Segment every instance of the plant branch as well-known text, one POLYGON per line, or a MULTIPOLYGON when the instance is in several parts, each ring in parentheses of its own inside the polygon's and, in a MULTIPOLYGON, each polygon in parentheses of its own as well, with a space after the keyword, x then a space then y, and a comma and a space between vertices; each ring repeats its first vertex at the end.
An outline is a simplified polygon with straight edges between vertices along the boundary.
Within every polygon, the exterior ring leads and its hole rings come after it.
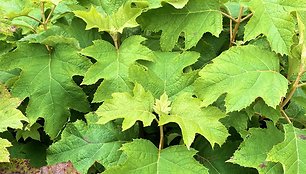
POLYGON ((297 88, 301 87, 306 86, 306 83, 302 83, 298 85, 297 84, 297 88))
POLYGON ((283 109, 283 108, 291 99, 296 90, 299 86, 299 83, 302 77, 302 76, 305 72, 304 68, 304 64, 302 63, 301 63, 299 72, 292 86, 290 91, 286 97, 286 99, 282 102, 280 106, 282 111, 283 109))
POLYGON ((230 20, 230 44, 231 44, 233 36, 233 27, 232 29, 233 25, 232 27, 233 23, 233 20, 230 20))
POLYGON ((42 24, 44 28, 44 30, 47 30, 47 26, 45 22, 46 22, 45 11, 43 10, 45 10, 44 6, 44 2, 41 2, 40 5, 41 14, 42 20, 42 24))
POLYGON ((249 14, 243 18, 241 19, 240 23, 243 22, 249 18, 254 14, 252 13, 249 14))
POLYGON ((24 16, 32 19, 41 24, 42 24, 42 21, 32 16, 28 15, 24 15, 24 16))
POLYGON ((54 5, 51 10, 45 22, 46 26, 48 22, 56 7, 56 5, 54 5))
POLYGON ((281 110, 282 115, 283 115, 289 124, 293 124, 292 123, 290 119, 287 115, 284 110, 281 110))
POLYGON ((239 25, 240 27, 241 20, 243 13, 244 7, 242 6, 240 6, 239 16, 238 17, 235 22, 236 22, 232 35, 232 38, 229 46, 231 46, 229 47, 233 46, 234 41, 235 43, 237 32, 238 34, 239 25))
POLYGON ((221 11, 221 14, 226 17, 235 22, 237 22, 236 19, 229 15, 221 11))

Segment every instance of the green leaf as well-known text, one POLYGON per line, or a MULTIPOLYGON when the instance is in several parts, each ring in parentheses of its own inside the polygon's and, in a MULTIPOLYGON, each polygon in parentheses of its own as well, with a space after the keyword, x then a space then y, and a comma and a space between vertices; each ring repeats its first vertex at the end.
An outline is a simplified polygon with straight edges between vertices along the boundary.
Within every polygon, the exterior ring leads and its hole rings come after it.
POLYGON ((74 18, 69 25, 61 24, 54 25, 47 30, 40 33, 36 34, 27 35, 27 36, 21 39, 21 41, 28 41, 31 43, 40 43, 50 45, 55 45, 59 43, 63 43, 74 44, 82 48, 88 47, 88 46, 92 45, 92 41, 97 39, 101 39, 100 34, 96 31, 98 30, 90 30, 86 31, 85 28, 85 22, 78 18, 74 18), (78 42, 77 44, 74 42, 78 42))
POLYGON ((86 173, 89 168, 96 162, 101 163, 105 168, 109 168, 110 166, 117 165, 122 153, 119 149, 123 143, 133 138, 120 130, 116 124, 110 123, 105 125, 95 124, 86 124, 82 121, 78 121, 74 123, 69 123, 63 132, 61 140, 55 143, 50 146, 47 152, 47 160, 48 164, 54 164, 60 162, 65 162, 70 160, 79 172, 86 173))
POLYGON ((20 138, 23 138, 23 140, 28 140, 26 139, 31 138, 35 140, 40 141, 40 134, 38 130, 38 129, 42 127, 39 123, 35 123, 30 127, 26 127, 23 129, 17 129, 16 134, 16 138, 18 142, 20 138))
POLYGON ((26 15, 35 7, 32 1, 33 0, 2 0, 0 6, 0 13, 1 17, 13 18, 19 16, 26 15))
POLYGON ((46 160, 46 155, 47 145, 43 144, 43 142, 35 141, 29 141, 21 143, 20 143, 15 140, 16 141, 12 141, 12 146, 8 148, 8 149, 10 153, 11 162, 15 160, 13 159, 25 159, 29 162, 27 164, 31 166, 31 168, 34 167, 38 168, 39 167, 46 165, 47 165, 46 160))
POLYGON ((133 96, 128 93, 113 93, 112 98, 107 100, 100 106, 96 112, 96 114, 100 117, 97 123, 104 124, 112 120, 119 118, 124 118, 122 125, 122 129, 124 130, 128 129, 134 125, 137 120, 143 121, 144 126, 149 126, 156 117, 153 113, 154 98, 150 92, 146 92, 140 84, 136 84, 133 92, 133 96))
POLYGON ((236 140, 231 140, 227 139, 227 140, 222 146, 216 145, 215 145, 213 149, 210 144, 207 140, 202 137, 198 136, 200 137, 197 137, 193 145, 194 148, 199 151, 195 157, 201 163, 207 168, 209 169, 209 174, 257 174, 257 171, 253 169, 243 167, 236 164, 225 162, 233 155, 234 151, 239 147, 240 141, 236 140))
POLYGON ((184 52, 180 54, 175 52, 154 52, 156 58, 154 62, 146 62, 142 64, 145 66, 134 66, 130 68, 129 72, 130 78, 140 84, 146 89, 152 92, 155 98, 159 98, 165 91, 169 97, 174 96, 188 87, 193 83, 198 76, 197 75, 198 71, 184 72, 184 69, 189 66, 196 62, 199 56, 199 54, 195 52, 184 52))
POLYGON ((238 112, 233 112, 229 113, 229 115, 225 117, 220 119, 221 122, 229 129, 231 127, 235 128, 238 133, 241 134, 242 137, 244 137, 245 132, 247 132, 249 118, 246 112, 242 111, 238 112))
POLYGON ((129 92, 133 87, 132 83, 128 77, 128 70, 130 66, 134 64, 138 60, 147 60, 152 61, 154 57, 151 51, 140 43, 146 39, 140 36, 133 36, 126 39, 122 44, 118 50, 111 44, 103 40, 94 41, 94 45, 86 48, 81 52, 82 54, 93 58, 97 61, 88 71, 85 75, 84 79, 83 84, 92 84, 96 83, 100 79, 104 79, 103 81, 97 90, 94 97, 93 102, 100 102, 106 99, 111 98, 111 94, 115 92, 129 92))
POLYGON ((134 27, 138 26, 138 22, 137 24, 136 19, 141 13, 141 9, 137 8, 132 8, 130 3, 124 3, 117 11, 110 14, 100 13, 96 7, 92 6, 91 5, 90 11, 81 11, 79 10, 74 12, 76 16, 83 19, 87 24, 86 29, 97 28, 101 31, 106 31, 112 34, 113 33, 122 33, 123 29, 129 27, 134 27))
POLYGON ((8 127, 17 129, 18 128, 22 128, 23 126, 22 122, 20 121, 28 121, 28 119, 17 109, 16 109, 20 104, 21 102, 22 101, 16 98, 12 98, 11 95, 4 86, 0 84, 0 121, 1 119, 0 126, 0 132, 2 132, 6 131, 8 127))
POLYGON ((273 146, 283 141, 283 133, 276 128, 273 124, 268 124, 268 128, 264 129, 258 128, 253 128, 249 129, 247 136, 246 136, 236 152, 234 154, 232 158, 228 161, 242 166, 256 168, 260 173, 264 173, 281 170, 281 164, 271 170, 271 166, 277 165, 273 163, 265 161, 267 157, 268 152, 272 149, 273 146))
POLYGON ((26 112, 30 122, 30 125, 34 124, 39 117, 45 118, 45 131, 49 134, 51 138, 55 138, 63 127, 70 115, 69 109, 74 109, 81 112, 87 112, 89 108, 85 93, 75 83, 71 76, 84 74, 90 65, 89 61, 77 54, 78 50, 71 46, 67 45, 58 45, 54 47, 52 52, 50 54, 44 45, 34 44, 28 44, 24 43, 18 45, 17 49, 5 55, 0 58, 0 69, 8 70, 18 68, 22 69, 20 77, 13 86, 12 91, 13 95, 22 99, 29 97, 30 100, 26 112))
POLYGON ((155 9, 163 6, 161 5, 164 3, 166 3, 171 4, 172 6, 178 9, 180 9, 182 8, 187 4, 189 0, 130 0, 135 3, 136 3, 138 7, 140 7, 150 9, 155 9))
POLYGON ((161 39, 160 40, 162 49, 167 51, 171 51, 174 47, 181 33, 184 33, 185 39, 185 49, 188 49, 196 45, 204 33, 209 32, 216 36, 220 34, 222 30, 222 16, 220 12, 220 5, 218 1, 214 0, 190 0, 185 7, 181 9, 177 9, 170 5, 166 5, 161 8, 152 10, 142 14, 140 18, 140 24, 144 29, 156 32, 162 31, 161 39))
POLYGON ((202 135, 210 142, 213 147, 215 143, 220 145, 224 143, 228 135, 229 135, 227 130, 223 124, 218 120, 226 116, 222 111, 221 112, 218 108, 214 107, 201 108, 201 102, 198 98, 193 98, 190 93, 182 93, 173 101, 172 108, 170 115, 161 115, 160 118, 159 125, 163 125, 170 122, 174 122, 178 124, 181 128, 184 142, 189 149, 197 132, 202 135))
POLYGON ((201 77, 195 82, 196 93, 203 101, 203 106, 207 106, 213 103, 222 94, 227 93, 225 100, 225 104, 227 112, 238 111, 250 105, 256 98, 261 97, 265 102, 269 106, 276 108, 280 101, 287 91, 287 79, 279 73, 279 60, 277 56, 271 52, 250 45, 248 46, 243 46, 233 47, 227 51, 223 52, 221 55, 214 59, 212 64, 205 66, 199 73, 201 77))
POLYGON ((10 147, 11 145, 11 144, 8 140, 0 138, 0 162, 9 162, 10 156, 9 151, 8 153, 7 147, 10 147))
POLYGON ((193 157, 195 155, 196 151, 192 149, 190 150, 183 146, 174 146, 164 149, 160 151, 156 148, 154 144, 147 140, 137 139, 132 142, 124 144, 121 149, 125 153, 127 157, 126 162, 122 166, 111 168, 103 173, 108 174, 124 174, 128 173, 139 174, 145 173, 156 174, 192 174, 208 174, 208 170, 198 163, 193 157))
POLYGON ((302 174, 306 173, 306 158, 305 154, 306 148, 306 131, 296 128, 292 125, 284 125, 285 135, 285 137, 284 141, 274 146, 270 152, 268 154, 267 160, 275 162, 279 162, 283 165, 284 174, 302 174))
POLYGON ((281 119, 281 115, 279 107, 278 107, 275 109, 271 107, 266 105, 264 102, 265 101, 259 100, 260 101, 256 102, 253 108, 256 113, 259 114, 264 117, 269 119, 273 121, 274 124, 276 124, 279 119, 280 117, 281 119))
POLYGON ((271 45, 272 50, 278 53, 285 54, 289 54, 291 49, 290 48, 293 44, 292 38, 295 34, 294 29, 295 31, 295 23, 291 14, 279 3, 282 1, 266 0, 252 0, 249 5, 250 8, 253 13, 253 15, 250 20, 245 27, 245 31, 244 40, 248 41, 257 37, 258 35, 263 34, 266 36, 271 45))

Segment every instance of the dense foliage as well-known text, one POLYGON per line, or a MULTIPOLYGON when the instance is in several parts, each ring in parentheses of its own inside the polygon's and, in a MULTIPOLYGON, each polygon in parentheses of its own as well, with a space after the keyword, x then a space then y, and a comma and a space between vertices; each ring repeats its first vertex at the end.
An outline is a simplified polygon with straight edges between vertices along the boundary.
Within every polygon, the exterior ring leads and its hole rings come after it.
POLYGON ((22 172, 28 173, 64 171, 68 173, 93 173, 122 174, 128 173, 151 174, 197 174, 201 173, 218 174, 248 173, 273 174, 306 174, 306 166, 306 1, 302 0, 86 0, 1 0, 0 8, 0 172, 5 173, 22 172))

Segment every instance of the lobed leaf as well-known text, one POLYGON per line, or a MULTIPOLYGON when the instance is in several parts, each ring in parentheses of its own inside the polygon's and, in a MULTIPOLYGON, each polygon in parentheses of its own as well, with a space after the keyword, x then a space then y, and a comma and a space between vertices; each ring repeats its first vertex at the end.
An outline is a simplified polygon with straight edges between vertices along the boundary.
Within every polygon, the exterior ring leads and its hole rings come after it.
POLYGON ((197 75, 198 71, 184 72, 184 69, 189 66, 196 62, 199 57, 199 54, 195 52, 184 52, 180 54, 175 52, 154 52, 155 57, 154 62, 149 62, 141 63, 145 66, 132 66, 129 70, 129 77, 133 80, 140 84, 146 89, 150 91, 155 97, 155 98, 159 98, 165 91, 170 98, 177 94, 189 87, 195 80, 198 76, 197 75))
POLYGON ((144 173, 157 174, 197 174, 199 173, 204 174, 208 174, 208 171, 193 158, 193 155, 195 155, 196 151, 192 149, 190 150, 183 146, 173 146, 159 151, 150 141, 141 139, 137 139, 132 142, 124 144, 121 149, 125 153, 127 157, 126 162, 122 166, 116 167, 111 168, 105 171, 105 174, 122 174, 129 173, 140 174, 144 173))
MULTIPOLYGON (((132 8, 130 3, 128 2, 126 3, 122 3, 121 7, 117 9, 115 8, 116 11, 112 11, 111 13, 101 13, 95 6, 91 6, 90 10, 88 11, 81 11, 83 10, 74 11, 75 15, 80 18, 84 20, 87 24, 86 29, 97 28, 101 31, 106 31, 112 34, 113 33, 122 33, 124 28, 130 27, 134 27, 138 26, 138 22, 137 24, 136 19, 141 13, 141 9, 137 8, 132 8)), ((104 7, 104 11, 107 11, 108 9, 104 7)), ((101 2, 102 4, 105 2, 101 2)), ((108 4, 111 5, 113 4, 108 4)))
POLYGON ((272 50, 278 53, 290 55, 291 46, 293 45, 293 41, 292 37, 294 36, 295 24, 294 20, 290 13, 282 6, 281 1, 267 0, 252 0, 249 5, 250 8, 253 13, 253 15, 250 20, 245 27, 244 38, 247 41, 256 38, 258 35, 263 34, 265 35, 270 43, 272 50))
POLYGON ((120 160, 122 152, 118 151, 121 145, 132 138, 132 137, 121 131, 115 124, 111 123, 105 125, 95 124, 91 123, 87 125, 82 121, 76 121, 78 122, 68 124, 63 132, 61 140, 55 143, 50 146, 47 152, 47 160, 48 164, 55 164, 61 162, 66 162, 70 160, 78 171, 82 173, 86 173, 89 168, 96 162, 100 163, 106 168, 117 164, 120 160))
POLYGON ((185 49, 188 49, 196 45, 204 33, 209 32, 216 36, 220 34, 222 30, 222 16, 220 10, 220 3, 215 0, 189 0, 185 7, 181 9, 177 9, 170 5, 166 5, 161 8, 148 11, 140 16, 140 24, 144 29, 156 32, 162 31, 160 42, 162 50, 171 51, 174 47, 181 33, 184 33, 185 41, 185 49))
POLYGON ((285 134, 285 138, 284 141, 274 146, 268 154, 267 159, 270 161, 276 162, 280 162, 283 166, 284 174, 289 174, 293 173, 298 174, 302 174, 306 172, 306 158, 305 154, 306 148, 306 131, 301 129, 296 128, 292 125, 284 125, 285 134))
POLYGON ((100 102, 105 100, 111 98, 111 94, 117 92, 129 92, 132 90, 133 86, 128 76, 128 70, 130 66, 134 64, 138 60, 146 60, 151 61, 155 58, 151 51, 140 43, 146 39, 140 36, 133 36, 126 39, 122 44, 118 51, 114 46, 108 42, 101 40, 94 41, 94 45, 86 48, 80 52, 84 55, 89 56, 93 58, 98 61, 94 65, 90 67, 84 78, 83 84, 93 84, 100 79, 104 79, 100 86, 98 88, 95 94, 93 101, 96 102, 100 102))
POLYGON ((74 109, 81 112, 87 112, 89 109, 89 105, 85 94, 80 87, 76 85, 72 78, 74 75, 83 75, 90 66, 90 62, 84 58, 78 55, 77 50, 75 47, 63 44, 59 44, 55 46, 53 51, 49 53, 44 45, 20 43, 14 51, 5 55, 0 58, 0 69, 9 70, 19 68, 22 70, 20 77, 15 83, 12 89, 12 94, 22 99, 29 97, 30 101, 26 110, 30 125, 34 124, 39 117, 44 118, 45 122, 44 128, 51 138, 55 138, 63 127, 70 115, 69 109, 74 109))
POLYGON ((279 60, 277 56, 271 52, 254 46, 249 45, 245 46, 234 47, 224 52, 219 56, 213 60, 213 63, 206 66, 200 71, 200 78, 195 83, 196 93, 203 101, 203 106, 207 106, 213 103, 222 94, 226 93, 225 104, 227 112, 238 111, 250 105, 256 98, 261 97, 268 106, 275 108, 279 104, 281 97, 285 96, 287 89, 287 79, 279 73, 279 60))
POLYGON ((226 139, 229 134, 226 128, 219 120, 227 115, 215 107, 211 107, 201 108, 201 102, 198 98, 193 98, 190 93, 183 93, 177 97, 173 102, 171 111, 169 115, 161 115, 160 118, 159 125, 163 125, 172 122, 176 123, 181 127, 184 142, 188 148, 189 148, 194 140, 196 133, 203 135, 210 143, 212 147, 216 143, 222 145, 226 139))
POLYGON ((123 130, 128 129, 134 125, 137 120, 143 121, 144 126, 149 126, 156 117, 153 113, 154 98, 150 92, 146 92, 140 84, 136 84, 133 91, 133 97, 128 93, 113 93, 113 98, 107 100, 100 106, 96 112, 96 114, 100 117, 97 123, 104 124, 112 120, 119 118, 123 118, 122 126, 123 130))

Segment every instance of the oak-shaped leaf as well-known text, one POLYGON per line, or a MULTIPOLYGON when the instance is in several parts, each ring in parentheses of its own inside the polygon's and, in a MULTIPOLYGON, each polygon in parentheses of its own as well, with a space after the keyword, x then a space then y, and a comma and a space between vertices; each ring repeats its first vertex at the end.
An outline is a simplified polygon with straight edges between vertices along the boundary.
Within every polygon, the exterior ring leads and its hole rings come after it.
MULTIPOLYGON (((290 3, 294 3, 295 0, 283 1, 259 0, 252 0, 249 5, 250 8, 253 13, 253 15, 250 20, 245 26, 244 39, 248 41, 257 37, 258 35, 263 34, 265 35, 270 43, 272 50, 278 53, 285 54, 289 55, 291 48, 290 48, 293 44, 293 39, 292 39, 295 34, 295 22, 293 18, 290 13, 289 8, 286 9, 285 6, 290 5, 290 3), (288 5, 283 6, 284 2, 288 5)), ((305 4, 305 2, 301 2, 301 4, 305 4)))
POLYGON ((9 147, 13 145, 8 141, 8 140, 0 138, 0 162, 10 162, 10 154, 8 150, 6 149, 9 147))
POLYGON ((246 167, 250 167, 255 168, 261 173, 269 173, 267 172, 274 173, 278 173, 275 171, 282 171, 281 165, 266 160, 268 152, 272 149, 273 146, 283 141, 283 133, 279 130, 272 124, 268 124, 268 127, 264 129, 260 128, 253 128, 249 129, 247 134, 244 140, 231 158, 228 162, 234 163, 246 167))
POLYGON ((150 92, 146 92, 142 86, 138 84, 136 84, 133 91, 133 95, 127 92, 123 93, 113 93, 112 98, 105 101, 98 109, 95 113, 100 117, 97 123, 104 124, 112 120, 120 118, 124 119, 122 123, 122 129, 125 130, 133 126, 137 120, 142 121, 144 126, 149 126, 156 117, 153 113, 154 98, 150 92))
POLYGON ((196 45, 204 33, 209 32, 216 36, 220 34, 222 30, 222 16, 220 10, 221 5, 219 1, 213 0, 189 0, 185 7, 181 9, 177 9, 169 4, 157 9, 150 10, 147 12, 142 14, 139 19, 141 25, 144 29, 156 32, 162 31, 160 42, 162 50, 171 51, 174 47, 181 33, 184 33, 185 41, 185 49, 188 49, 196 45))
POLYGON ((21 75, 12 88, 12 94, 22 99, 29 97, 29 103, 27 107, 26 112, 30 125, 34 124, 39 117, 44 118, 45 122, 44 128, 51 138, 55 138, 63 127, 70 115, 69 109, 74 109, 81 112, 89 112, 89 105, 85 94, 80 87, 76 85, 72 78, 73 76, 85 74, 91 63, 85 58, 78 54, 78 49, 69 45, 61 44, 55 45, 52 52, 48 52, 45 45, 20 43, 14 51, 4 55, 0 59, 0 69, 9 70, 17 68, 21 69, 21 75))
POLYGON ((195 52, 185 52, 181 53, 173 52, 154 52, 155 57, 154 62, 145 62, 141 64, 145 66, 132 66, 129 71, 129 77, 133 80, 140 84, 147 90, 151 91, 155 98, 159 98, 165 91, 170 98, 175 95, 187 88, 193 83, 198 76, 198 71, 184 72, 184 69, 189 66, 196 62, 200 55, 195 52))
POLYGON ((122 131, 117 125, 113 123, 109 123, 104 125, 92 123, 87 124, 82 121, 78 121, 74 123, 69 123, 64 130, 62 134, 61 140, 55 143, 50 146, 47 152, 47 159, 48 165, 63 162, 71 161, 77 170, 82 173, 86 173, 89 168, 96 162, 100 163, 106 168, 117 164, 120 160, 122 153, 119 149, 124 142, 132 140, 133 136, 122 131))
POLYGON ((193 98, 190 93, 183 93, 176 97, 171 106, 172 107, 170 115, 160 115, 159 125, 163 125, 172 122, 176 123, 181 127, 184 142, 189 149, 194 140, 196 133, 203 135, 211 144, 212 147, 216 143, 222 145, 225 141, 229 134, 226 128, 219 120, 227 115, 217 108, 211 106, 204 108, 201 107, 201 100, 197 98, 193 98))
POLYGON ((16 108, 21 104, 21 100, 17 98, 13 98, 6 88, 2 85, 0 83, 0 121, 1 119, 0 126, 0 132, 2 132, 6 131, 8 127, 18 129, 19 127, 19 129, 23 128, 23 125, 21 121, 28 121, 27 117, 24 116, 21 111, 16 108))
POLYGON ((133 85, 130 80, 128 76, 128 70, 130 66, 134 64, 138 60, 146 60, 153 61, 154 56, 151 50, 141 44, 144 40, 146 39, 140 36, 133 36, 126 39, 122 44, 118 50, 111 44, 103 40, 96 40, 93 45, 82 50, 82 54, 93 58, 97 61, 88 71, 85 75, 84 79, 83 84, 92 84, 96 83, 100 79, 104 79, 100 86, 98 88, 94 96, 93 102, 100 102, 108 98, 111 98, 111 94, 115 92, 129 92, 133 90, 133 85))
POLYGON ((306 155, 305 157, 306 149, 306 130, 304 130, 296 128, 292 125, 284 125, 285 134, 285 138, 284 141, 274 146, 270 152, 268 154, 267 160, 274 162, 279 162, 283 165, 284 174, 302 174, 306 173, 306 155))
POLYGON ((220 96, 226 92, 225 103, 227 112, 238 111, 250 105, 256 98, 261 97, 265 102, 269 106, 276 108, 280 101, 287 91, 287 79, 279 73, 279 58, 272 52, 258 48, 259 47, 249 45, 247 46, 241 46, 233 47, 227 51, 224 52, 219 56, 213 60, 213 63, 206 66, 199 72, 200 77, 195 83, 196 92, 199 98, 203 99, 203 106, 207 106, 213 103, 220 96))
MULTIPOLYGON (((28 121, 28 119, 17 109, 16 109, 20 104, 21 102, 22 101, 16 98, 12 98, 11 95, 5 87, 1 84, 0 85, 0 121, 1 119, 0 126, 0 132, 2 132, 6 131, 8 127, 13 128, 22 128, 23 126, 22 122, 20 121, 28 121)), ((11 144, 8 140, 0 138, 0 162, 9 162, 9 153, 7 149, 6 148, 11 146, 11 144)))
POLYGON ((200 174, 208 174, 207 169, 197 162, 193 157, 195 155, 196 151, 193 149, 188 150, 185 146, 172 146, 165 149, 159 151, 154 144, 147 140, 137 139, 132 142, 124 144, 121 149, 126 154, 127 158, 124 164, 120 166, 111 168, 105 171, 105 174, 124 174, 129 173, 138 174, 142 174, 146 173, 151 174, 200 174))
POLYGON ((137 24, 136 19, 141 13, 141 9, 139 8, 135 8, 131 7, 131 3, 129 2, 121 2, 122 6, 121 7, 117 9, 117 4, 112 2, 114 4, 106 4, 105 6, 105 2, 101 2, 101 7, 99 8, 95 6, 91 6, 90 10, 88 11, 79 10, 74 12, 76 16, 84 20, 87 24, 86 29, 97 28, 101 31, 106 31, 112 34, 117 33, 122 33, 123 29, 129 27, 134 27, 138 26, 138 22, 137 24), (114 9, 110 12, 108 8, 114 9), (114 7, 109 7, 111 6, 116 6, 114 7), (103 6, 104 3, 104 8, 103 6))

